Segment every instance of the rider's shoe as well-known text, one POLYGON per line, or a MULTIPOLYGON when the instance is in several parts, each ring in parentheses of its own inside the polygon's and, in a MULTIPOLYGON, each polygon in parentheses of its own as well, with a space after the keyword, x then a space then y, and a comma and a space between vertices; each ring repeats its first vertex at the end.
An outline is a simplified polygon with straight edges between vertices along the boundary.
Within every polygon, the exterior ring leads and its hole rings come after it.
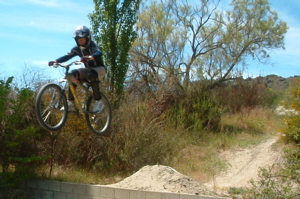
MULTIPOLYGON (((71 112, 75 111, 75 107, 74 103, 68 100, 67 102, 68 106, 68 111, 71 112)), ((63 107, 59 110, 64 111, 64 107, 63 107)))
POLYGON ((102 111, 104 106, 101 100, 96 100, 94 104, 94 107, 93 112, 101 112, 102 111))

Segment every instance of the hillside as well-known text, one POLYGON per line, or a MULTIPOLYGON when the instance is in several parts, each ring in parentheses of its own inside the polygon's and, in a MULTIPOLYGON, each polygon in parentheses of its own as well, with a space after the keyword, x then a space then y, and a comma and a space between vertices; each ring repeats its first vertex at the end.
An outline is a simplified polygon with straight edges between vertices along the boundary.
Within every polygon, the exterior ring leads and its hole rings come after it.
MULTIPOLYGON (((267 86, 266 87, 270 88, 275 91, 283 92, 292 85, 299 79, 300 79, 300 76, 295 76, 287 78, 284 78, 280 76, 274 75, 269 75, 265 77, 259 77, 257 78, 262 78, 263 83, 267 86)), ((255 79, 257 79, 256 77, 255 79)))

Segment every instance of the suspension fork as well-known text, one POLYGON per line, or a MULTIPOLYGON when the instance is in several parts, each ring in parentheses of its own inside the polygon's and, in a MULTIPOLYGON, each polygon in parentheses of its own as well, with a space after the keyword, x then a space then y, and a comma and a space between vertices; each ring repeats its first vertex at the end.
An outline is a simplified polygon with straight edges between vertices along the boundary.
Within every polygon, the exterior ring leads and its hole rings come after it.
MULTIPOLYGON (((81 104, 79 99, 77 95, 76 96, 75 88, 72 82, 73 82, 79 87, 85 91, 85 103, 86 103, 88 98, 91 94, 88 88, 87 88, 79 82, 77 81, 79 80, 74 80, 72 76, 70 79, 68 77, 69 86, 71 90, 71 91, 73 94, 76 105, 79 110, 79 111, 81 114, 85 114, 85 111, 81 104)), ((84 107, 86 107, 86 104, 84 104, 84 107)))

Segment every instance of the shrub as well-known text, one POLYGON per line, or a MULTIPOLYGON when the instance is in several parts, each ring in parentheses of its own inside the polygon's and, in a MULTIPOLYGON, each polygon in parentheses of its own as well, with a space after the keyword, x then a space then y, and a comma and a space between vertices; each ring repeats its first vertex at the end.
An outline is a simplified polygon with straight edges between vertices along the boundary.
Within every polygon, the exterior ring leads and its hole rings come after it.
POLYGON ((288 96, 286 101, 287 107, 288 107, 294 110, 296 114, 287 115, 285 119, 285 128, 283 129, 283 133, 285 133, 287 139, 295 142, 299 144, 300 144, 300 117, 299 113, 300 111, 300 92, 299 88, 300 84, 300 80, 298 80, 296 84, 293 86, 291 88, 288 93, 288 96))
POLYGON ((300 198, 300 179, 299 174, 300 166, 299 149, 294 150, 287 150, 285 156, 285 162, 282 169, 276 172, 275 165, 269 168, 261 168, 259 172, 259 181, 257 182, 251 181, 252 187, 249 191, 249 194, 245 194, 245 198, 268 198, 289 199, 300 198))
POLYGON ((216 101, 223 107, 227 109, 230 113, 236 113, 244 109, 251 109, 258 106, 266 107, 270 107, 277 101, 278 95, 273 91, 265 86, 263 81, 261 78, 251 79, 250 78, 245 80, 243 79, 237 79, 222 86, 214 89, 214 93, 216 101))
POLYGON ((177 125, 183 126, 187 129, 200 132, 202 131, 209 130, 215 131, 219 129, 219 124, 221 117, 221 109, 216 103, 212 96, 211 91, 206 89, 205 85, 201 85, 200 83, 195 83, 187 92, 186 96, 182 100, 178 102, 172 107, 170 109, 168 113, 177 125))
POLYGON ((6 81, 0 81, 0 90, 1 94, 0 101, 0 144, 1 148, 0 153, 0 165, 2 170, 0 174, 1 180, 2 180, 1 187, 10 187, 21 181, 34 175, 37 163, 46 157, 39 156, 38 142, 41 137, 37 128, 32 125, 34 120, 33 108, 32 104, 34 93, 29 89, 24 88, 22 89, 12 89, 11 85, 13 78, 10 78, 6 81))
POLYGON ((180 148, 179 138, 183 130, 177 128, 162 115, 159 117, 153 117, 152 112, 149 108, 147 101, 141 101, 131 98, 126 100, 122 101, 118 108, 114 110, 112 125, 110 128, 111 133, 111 137, 105 137, 97 136, 92 133, 86 128, 80 128, 85 126, 85 121, 71 114, 66 127, 62 131, 49 136, 49 140, 43 145, 52 156, 47 161, 48 165, 83 168, 87 171, 95 171, 108 174, 109 173, 114 175, 121 174, 127 174, 140 169, 143 165, 168 164, 171 162, 174 155, 180 148))

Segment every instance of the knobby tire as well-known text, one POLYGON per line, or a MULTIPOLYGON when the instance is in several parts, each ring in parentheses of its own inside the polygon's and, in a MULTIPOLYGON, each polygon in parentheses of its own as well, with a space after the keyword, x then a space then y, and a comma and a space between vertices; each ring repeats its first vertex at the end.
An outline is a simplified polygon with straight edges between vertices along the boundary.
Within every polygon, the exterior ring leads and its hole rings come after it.
POLYGON ((67 120, 68 110, 67 99, 65 94, 62 90, 61 87, 56 84, 50 83, 45 85, 39 90, 39 91, 36 97, 36 103, 35 105, 36 109, 36 113, 38 121, 43 128, 49 131, 57 131, 61 129, 64 125, 67 120), (63 111, 61 108, 64 107, 63 111))
POLYGON ((109 101, 107 97, 101 92, 101 100, 103 104, 103 108, 101 111, 94 113, 93 112, 93 106, 95 102, 94 98, 91 95, 89 98, 87 102, 87 106, 86 121, 88 126, 91 131, 97 135, 106 136, 110 135, 109 134, 108 129, 111 123, 112 119, 112 115, 111 106, 109 101))

